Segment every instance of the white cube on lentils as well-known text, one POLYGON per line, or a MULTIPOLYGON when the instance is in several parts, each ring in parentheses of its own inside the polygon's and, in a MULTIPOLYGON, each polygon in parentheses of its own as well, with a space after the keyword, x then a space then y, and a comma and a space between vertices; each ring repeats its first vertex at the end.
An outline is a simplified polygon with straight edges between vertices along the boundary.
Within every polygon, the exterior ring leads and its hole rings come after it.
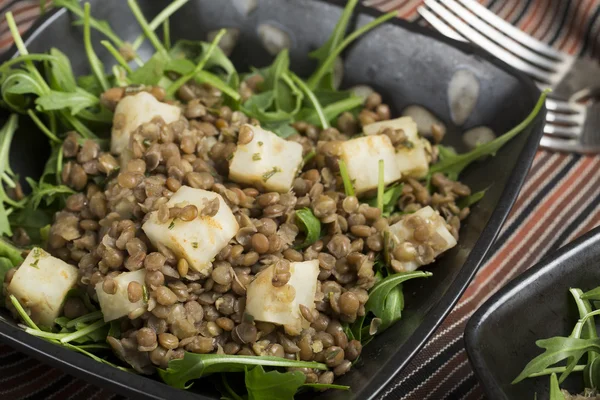
POLYGON ((179 107, 160 102, 152 94, 143 91, 137 94, 124 97, 118 104, 115 110, 113 120, 113 126, 111 136, 111 152, 118 155, 122 153, 128 146, 131 135, 138 127, 145 123, 152 121, 153 118, 160 117, 168 124, 179 120, 182 111, 179 107))
POLYGON ((349 176, 352 181, 355 190, 358 195, 378 187, 379 169, 379 160, 383 160, 384 164, 384 184, 389 184, 400 179, 401 175, 396 163, 395 156, 395 151, 389 138, 384 135, 375 135, 356 138, 341 143, 341 159, 345 162, 349 176))
POLYGON ((229 178, 234 181, 253 185, 259 188, 263 188, 267 191, 273 191, 284 193, 289 191, 302 161, 302 145, 281 138, 272 132, 247 124, 240 128, 237 148, 230 163, 229 170, 229 178))
POLYGON ((78 275, 78 269, 51 255, 39 248, 34 248, 14 274, 7 289, 7 293, 14 295, 22 306, 30 312, 31 319, 37 324, 47 327, 53 327, 55 319, 60 315, 66 294, 76 283, 78 275))
POLYGON ((134 302, 130 301, 129 290, 129 283, 136 282, 143 286, 145 284, 146 270, 141 269, 137 271, 122 273, 113 278, 108 278, 112 287, 112 294, 107 293, 106 287, 108 282, 104 281, 96 284, 95 288, 101 310, 104 316, 104 321, 108 322, 122 317, 141 308, 145 309, 146 305, 143 298, 134 302))
POLYGON ((413 271, 423 265, 433 262, 435 257, 456 245, 457 241, 450 232, 444 220, 439 213, 429 206, 420 209, 414 213, 407 215, 400 221, 390 226, 390 232, 395 243, 394 252, 397 261, 401 262, 401 269, 404 271, 413 271))
POLYGON ((229 241, 238 232, 239 226, 231 210, 220 195, 214 192, 182 186, 172 196, 166 204, 169 208, 177 207, 182 208, 189 205, 195 206, 198 211, 197 217, 187 222, 180 218, 170 218, 163 222, 159 221, 159 211, 152 212, 142 228, 152 243, 156 246, 160 244, 168 248, 178 257, 186 259, 190 267, 204 275, 208 275, 214 258, 229 241), (218 211, 212 215, 204 215, 203 210, 216 198, 218 202, 218 211))
POLYGON ((411 117, 402 117, 396 119, 378 122, 364 126, 363 130, 366 135, 375 135, 383 132, 387 129, 398 131, 398 135, 402 135, 401 143, 396 144, 396 161, 397 167, 403 177, 407 177, 422 178, 426 176, 429 168, 429 162, 427 148, 431 145, 424 139, 420 138, 417 129, 417 125, 411 117))
POLYGON ((289 267, 290 278, 286 284, 279 286, 273 283, 276 278, 276 264, 271 265, 256 275, 256 279, 247 286, 246 312, 253 316, 255 320, 283 325, 287 333, 295 335, 299 334, 302 328, 307 328, 311 324, 303 318, 299 306, 304 306, 310 311, 314 310, 318 276, 320 271, 318 259, 301 262, 292 262, 289 267))

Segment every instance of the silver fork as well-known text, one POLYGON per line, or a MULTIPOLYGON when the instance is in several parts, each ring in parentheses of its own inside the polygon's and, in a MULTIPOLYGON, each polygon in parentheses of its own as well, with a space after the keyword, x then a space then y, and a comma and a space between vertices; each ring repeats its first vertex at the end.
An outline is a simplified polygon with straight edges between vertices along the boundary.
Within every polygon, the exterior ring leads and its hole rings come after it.
POLYGON ((600 153, 600 122, 595 114, 599 111, 597 105, 588 107, 577 102, 598 86, 600 67, 595 61, 577 58, 556 50, 530 36, 504 20, 474 0, 424 0, 424 6, 419 7, 418 12, 436 29, 441 33, 456 40, 473 42, 508 64, 530 75, 541 89, 548 88, 553 89, 553 98, 546 101, 548 111, 541 146, 557 150, 585 153, 600 153), (595 113, 589 113, 593 108, 595 113))

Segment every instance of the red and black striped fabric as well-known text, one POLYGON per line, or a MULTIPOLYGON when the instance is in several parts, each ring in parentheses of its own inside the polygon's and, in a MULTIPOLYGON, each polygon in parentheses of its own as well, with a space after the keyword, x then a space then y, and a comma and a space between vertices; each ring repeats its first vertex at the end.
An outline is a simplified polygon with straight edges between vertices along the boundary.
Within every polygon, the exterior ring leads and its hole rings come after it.
MULTIPOLYGON (((425 346, 402 373, 382 391, 382 400, 484 399, 483 392, 468 362, 463 343, 463 333, 466 322, 476 309, 491 295, 510 280, 534 264, 544 255, 558 248, 600 224, 600 156, 586 156, 556 153, 540 150, 537 154, 528 178, 514 208, 486 262, 455 308, 425 346)), ((491 10, 524 31, 562 51, 574 54, 600 58, 600 0, 478 0, 491 10)), ((13 400, 22 399, 116 399, 121 397, 68 375, 32 359, 4 345, 0 345, 0 398, 13 400)), ((0 11, 12 10, 22 32, 26 31, 39 15, 39 1, 12 1, 0 0, 0 11)), ((400 17, 425 24, 416 11, 422 0, 370 0, 364 3, 384 11, 398 10, 400 17)), ((0 50, 11 44, 4 18, 0 23, 0 50)))

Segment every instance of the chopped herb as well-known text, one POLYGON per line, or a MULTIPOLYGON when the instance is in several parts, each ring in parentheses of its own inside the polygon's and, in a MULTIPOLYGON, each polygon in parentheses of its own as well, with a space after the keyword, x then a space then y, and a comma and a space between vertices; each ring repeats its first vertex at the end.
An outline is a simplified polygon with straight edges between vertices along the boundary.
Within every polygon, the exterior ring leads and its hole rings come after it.
POLYGON ((168 229, 171 230, 175 227, 175 219, 173 219, 170 224, 169 223, 168 229))
POLYGON ((275 166, 273 169, 263 174, 262 178, 264 182, 268 182, 266 181, 271 178, 274 174, 282 171, 280 167, 275 166))
POLYGON ((230 161, 232 158, 233 160, 234 154, 235 153, 232 153, 228 155, 226 159, 228 161, 230 161))
POLYGON ((197 249, 199 245, 198 242, 192 242, 192 247, 195 249, 197 249))
POLYGON ((32 263, 31 262, 30 266, 35 268, 38 269, 39 269, 38 262, 39 264, 39 259, 37 259, 32 263))
POLYGON ((149 147, 151 144, 151 140, 147 138, 143 140, 143 144, 147 147, 149 147))
POLYGON ((149 297, 148 291, 146 285, 144 285, 142 286, 143 292, 143 299, 144 303, 148 303, 149 297))
POLYGON ((254 161, 258 161, 262 159, 261 155, 259 154, 261 153, 254 153, 252 157, 253 162, 254 161))
POLYGON ((261 141, 259 141, 258 144, 259 146, 263 146, 264 143, 261 141))
POLYGON ((377 199, 377 207, 383 214, 384 204, 384 192, 385 188, 384 171, 384 161, 382 158, 378 163, 378 176, 377 199))
POLYGON ((414 148, 414 143, 412 141, 408 140, 407 140, 402 143, 402 144, 404 148, 410 149, 414 148))

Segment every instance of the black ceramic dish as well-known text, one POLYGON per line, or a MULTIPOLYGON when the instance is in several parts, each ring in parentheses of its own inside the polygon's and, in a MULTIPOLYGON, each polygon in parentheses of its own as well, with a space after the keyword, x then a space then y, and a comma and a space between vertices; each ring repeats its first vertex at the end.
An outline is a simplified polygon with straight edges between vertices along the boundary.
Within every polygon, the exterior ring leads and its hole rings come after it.
MULTIPOLYGON (((580 288, 584 291, 592 289, 600 285, 600 228, 596 228, 572 243, 547 256, 536 265, 509 283, 487 301, 473 316, 466 327, 465 336, 467 351, 472 365, 489 398, 494 400, 523 399, 531 399, 537 391, 538 398, 543 399, 548 397, 549 380, 547 376, 523 381, 515 385, 511 385, 511 381, 518 375, 529 361, 542 352, 535 344, 536 340, 557 336, 568 336, 578 319, 577 309, 568 290, 572 287, 580 288)), ((576 394, 583 390, 581 373, 574 373, 560 386, 576 394)))
MULTIPOLYGON (((432 278, 408 283, 405 290, 406 306, 402 321, 371 342, 364 351, 359 364, 338 383, 352 385, 352 394, 330 392, 319 394, 318 398, 344 397, 365 399, 374 397, 418 350, 451 309, 468 284, 498 232, 517 195, 531 163, 541 134, 544 117, 541 112, 532 126, 512 141, 494 157, 465 171, 462 179, 476 191, 490 187, 484 199, 476 206, 461 233, 460 243, 434 265, 427 268, 435 273, 432 278)), ((450 112, 446 95, 448 82, 457 69, 468 69, 479 78, 481 90, 479 99, 464 128, 487 124, 496 132, 505 132, 525 118, 540 94, 530 80, 478 48, 449 40, 435 33, 396 19, 363 37, 345 53, 345 87, 361 83, 371 85, 382 93, 396 115, 409 104, 416 103, 431 109, 443 120, 450 121, 450 112)), ((243 33, 232 57, 238 68, 245 71, 250 65, 260 67, 271 63, 272 58, 261 46, 257 32, 258 24, 269 23, 283 28, 292 35, 291 69, 305 77, 315 66, 306 54, 325 42, 339 17, 344 1, 331 2, 303 0, 259 0, 258 8, 245 18, 226 0, 192 0, 171 19, 172 38, 205 39, 207 32, 222 27, 238 27, 243 33)), ((205 396, 175 390, 149 378, 124 373, 26 334, 16 327, 5 310, 0 310, 0 339, 32 355, 81 377, 133 397, 148 396, 155 399, 218 398, 208 385, 196 384, 192 390, 205 396)), ((69 13, 58 11, 48 16, 33 29, 26 39, 27 47, 33 52, 44 52, 54 45, 68 55, 77 74, 89 74, 80 27, 72 27, 69 13)), ((32 139, 32 129, 20 129, 12 150, 14 167, 22 176, 40 174, 46 149, 32 139)), ((138 35, 139 29, 125 2, 120 0, 91 0, 94 17, 108 20, 122 38, 130 41, 138 35)), ((163 1, 139 1, 148 20, 157 14, 168 2, 163 1)), ((446 142, 461 150, 460 130, 449 122, 446 142)), ((352 23, 362 25, 373 18, 376 12, 362 8, 352 23)), ((100 45, 95 49, 107 67, 112 65, 112 58, 100 45)), ((152 50, 146 46, 141 52, 148 57, 152 50)))

